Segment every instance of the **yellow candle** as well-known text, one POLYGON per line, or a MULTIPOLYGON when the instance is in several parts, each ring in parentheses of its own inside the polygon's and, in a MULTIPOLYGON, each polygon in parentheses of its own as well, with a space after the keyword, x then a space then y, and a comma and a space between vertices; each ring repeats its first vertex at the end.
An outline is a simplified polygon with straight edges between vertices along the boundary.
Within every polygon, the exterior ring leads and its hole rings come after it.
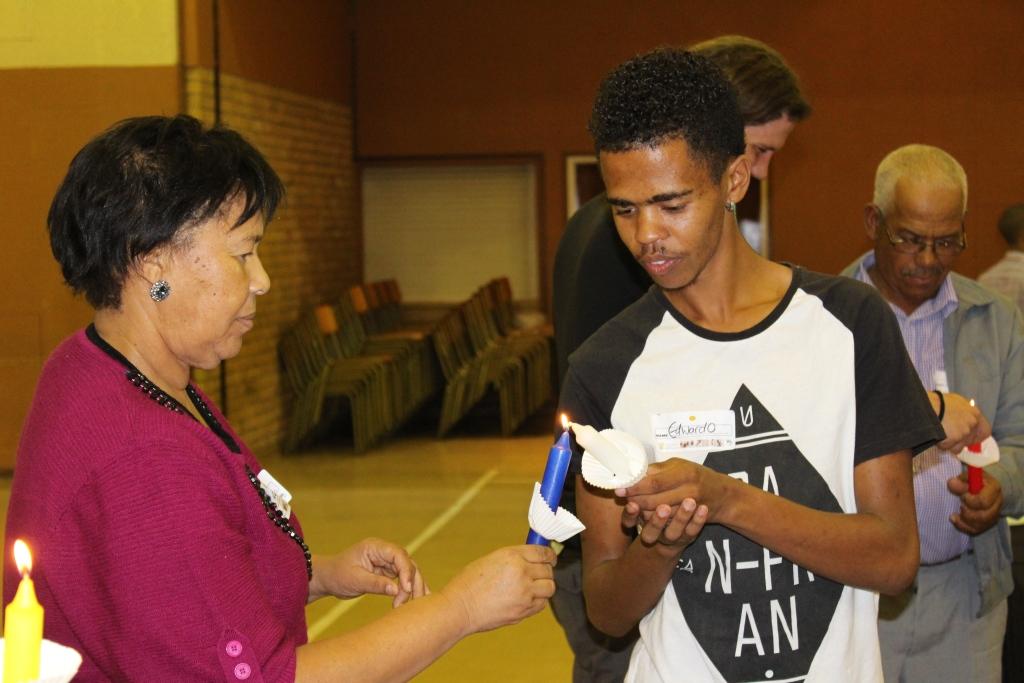
POLYGON ((30 577, 32 562, 28 546, 19 539, 14 542, 15 561, 22 578, 15 596, 5 609, 4 639, 5 643, 4 656, 3 679, 4 683, 21 683, 39 679, 41 649, 43 630, 43 609, 36 599, 33 582, 30 577))

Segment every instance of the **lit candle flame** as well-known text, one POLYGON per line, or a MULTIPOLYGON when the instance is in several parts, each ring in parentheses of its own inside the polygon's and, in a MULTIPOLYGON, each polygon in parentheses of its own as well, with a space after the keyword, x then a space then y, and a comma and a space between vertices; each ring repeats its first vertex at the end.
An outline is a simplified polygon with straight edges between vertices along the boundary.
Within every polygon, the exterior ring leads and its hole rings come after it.
POLYGON ((567 430, 569 426, 569 421, 566 414, 563 413, 561 416, 561 421, 564 430, 567 430))
POLYGON ((13 550, 18 571, 23 576, 30 573, 32 569, 32 558, 29 548, 25 542, 20 539, 15 540, 13 550))

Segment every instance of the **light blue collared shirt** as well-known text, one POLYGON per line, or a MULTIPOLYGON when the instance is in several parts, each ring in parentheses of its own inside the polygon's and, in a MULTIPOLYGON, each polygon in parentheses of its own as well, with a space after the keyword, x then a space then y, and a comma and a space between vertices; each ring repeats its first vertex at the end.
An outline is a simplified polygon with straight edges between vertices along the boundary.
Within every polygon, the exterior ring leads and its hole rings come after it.
MULTIPOLYGON (((920 560, 923 565, 940 563, 963 554, 970 546, 970 538, 955 528, 948 519, 960 510, 960 499, 948 491, 947 480, 962 473, 962 465, 953 453, 932 447, 914 457, 914 488, 920 544, 920 560)), ((937 379, 945 377, 943 342, 943 321, 957 308, 958 299, 948 274, 935 296, 923 303, 909 315, 891 302, 890 307, 895 315, 909 355, 925 389, 949 391, 949 387, 937 386, 937 379)), ((876 286, 867 271, 876 264, 874 252, 869 252, 862 261, 856 273, 857 280, 876 286)))

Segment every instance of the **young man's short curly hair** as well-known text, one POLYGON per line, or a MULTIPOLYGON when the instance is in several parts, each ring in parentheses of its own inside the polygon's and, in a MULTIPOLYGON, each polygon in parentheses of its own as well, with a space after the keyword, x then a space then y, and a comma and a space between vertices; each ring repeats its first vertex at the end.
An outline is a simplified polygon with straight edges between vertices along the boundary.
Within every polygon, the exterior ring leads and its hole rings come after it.
POLYGON ((681 49, 661 48, 625 62, 610 73, 599 88, 588 127, 598 153, 627 151, 643 146, 655 146, 669 139, 683 139, 695 159, 704 164, 712 180, 718 183, 730 159, 744 153, 744 124, 737 102, 736 93, 719 68, 707 58, 681 49))
POLYGON ((141 257, 159 247, 187 238, 188 230, 214 216, 229 201, 239 197, 245 201, 236 228, 258 213, 269 223, 284 194, 283 184, 263 156, 238 133, 223 127, 206 128, 194 117, 180 115, 173 117, 154 116, 125 119, 90 141, 76 154, 52 202, 47 220, 52 251, 61 268, 65 280, 75 293, 83 293, 93 308, 120 308, 123 284, 131 266, 141 257))

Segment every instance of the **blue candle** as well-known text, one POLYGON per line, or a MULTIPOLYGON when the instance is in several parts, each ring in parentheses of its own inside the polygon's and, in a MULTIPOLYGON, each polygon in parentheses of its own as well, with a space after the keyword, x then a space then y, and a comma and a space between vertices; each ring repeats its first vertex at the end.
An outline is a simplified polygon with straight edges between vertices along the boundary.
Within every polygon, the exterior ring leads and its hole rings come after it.
MULTIPOLYGON (((550 449, 546 466, 541 484, 540 493, 553 512, 557 510, 571 458, 570 435, 567 428, 550 449)), ((544 538, 531 529, 527 537, 526 544, 550 545, 550 541, 544 538)))

